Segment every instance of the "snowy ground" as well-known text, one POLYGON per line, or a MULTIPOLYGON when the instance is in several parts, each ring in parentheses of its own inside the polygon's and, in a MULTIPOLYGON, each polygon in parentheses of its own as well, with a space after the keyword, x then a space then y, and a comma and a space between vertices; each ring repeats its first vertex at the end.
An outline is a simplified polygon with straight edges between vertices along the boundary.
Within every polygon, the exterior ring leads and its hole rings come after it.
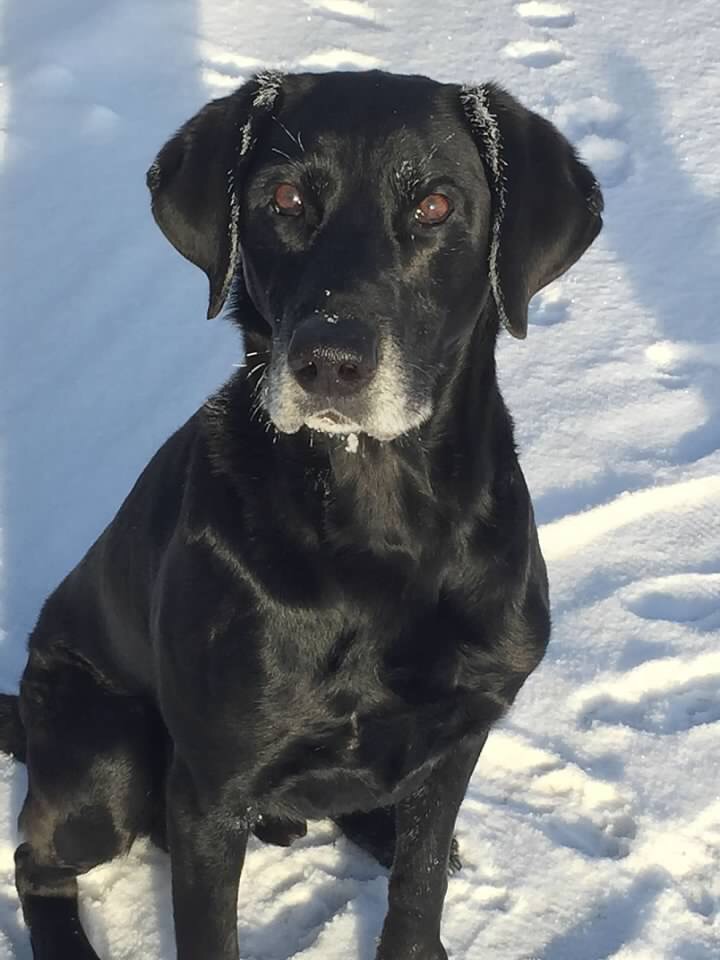
MULTIPOLYGON (((555 3, 502 0, 395 0, 393 7, 353 0, 173 0, 172 4, 137 0, 0 0, 0 152, 3 245, 0 685, 14 689, 24 659, 24 640, 43 598, 106 523, 153 450, 229 372, 240 347, 230 328, 204 320, 206 284, 167 244, 150 220, 143 176, 164 138, 205 100, 234 88, 259 64, 312 69, 376 66, 458 80, 497 79, 565 129, 602 179, 607 199, 606 231, 574 272, 537 297, 527 342, 502 341, 501 377, 516 421, 553 586, 555 629, 551 652, 481 759, 458 824, 466 867, 450 884, 444 930, 454 960, 711 960, 720 956, 720 371, 717 284, 720 237, 719 16, 715 0, 555 3)), ((320 823, 290 852, 253 845, 240 889, 242 960, 371 960, 384 908, 386 874, 320 823)), ((100 868, 82 881, 84 920, 104 960, 172 960, 168 862, 158 851, 138 845, 129 860, 100 868)), ((31 957, 12 882, 14 821, 24 788, 23 768, 0 760, 0 959, 31 957)))

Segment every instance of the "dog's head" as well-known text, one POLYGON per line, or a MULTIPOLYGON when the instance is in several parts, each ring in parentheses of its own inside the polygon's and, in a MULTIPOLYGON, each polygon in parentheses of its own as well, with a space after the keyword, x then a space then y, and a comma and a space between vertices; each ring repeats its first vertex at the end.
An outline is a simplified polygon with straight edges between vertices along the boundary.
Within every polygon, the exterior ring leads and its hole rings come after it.
POLYGON ((262 388, 263 403, 278 430, 292 433, 303 427, 338 433, 363 432, 385 441, 401 435, 431 417, 437 386, 450 360, 469 339, 481 316, 503 323, 516 338, 526 336, 528 303, 537 291, 569 269, 601 230, 602 197, 597 182, 562 135, 550 124, 494 85, 462 88, 422 78, 371 72, 289 75, 261 74, 230 96, 208 104, 165 145, 147 174, 154 215, 165 235, 183 255, 206 272, 210 283, 209 316, 218 314, 234 282, 242 286, 253 304, 252 332, 268 351, 269 365, 262 388))

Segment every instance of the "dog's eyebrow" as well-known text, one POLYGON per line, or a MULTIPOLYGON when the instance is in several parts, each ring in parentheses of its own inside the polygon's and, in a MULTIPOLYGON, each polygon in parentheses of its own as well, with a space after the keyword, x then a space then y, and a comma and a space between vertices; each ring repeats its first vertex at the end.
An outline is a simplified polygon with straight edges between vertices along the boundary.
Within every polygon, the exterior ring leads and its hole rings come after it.
POLYGON ((426 175, 425 161, 419 161, 412 159, 403 160, 394 172, 394 177, 399 191, 403 196, 413 198, 426 175))
POLYGON ((280 168, 287 167, 292 168, 294 175, 301 178, 309 178, 308 168, 304 158, 294 158, 284 151, 275 147, 271 147, 271 152, 282 158, 283 163, 279 163, 280 168))
POLYGON ((452 132, 437 143, 434 143, 433 145, 421 162, 425 166, 434 158, 441 146, 447 143, 451 140, 455 138, 456 134, 452 132))
POLYGON ((441 146, 454 138, 455 134, 451 133, 441 141, 433 145, 424 157, 403 160, 395 171, 394 176, 399 191, 405 198, 413 198, 418 189, 423 182, 431 178, 432 174, 431 164, 441 146))
POLYGON ((278 147, 270 147, 270 151, 274 156, 261 173, 260 177, 269 183, 281 176, 287 176, 306 183, 319 194, 328 188, 333 181, 334 167, 332 161, 326 156, 305 152, 299 157, 293 157, 288 153, 278 147))

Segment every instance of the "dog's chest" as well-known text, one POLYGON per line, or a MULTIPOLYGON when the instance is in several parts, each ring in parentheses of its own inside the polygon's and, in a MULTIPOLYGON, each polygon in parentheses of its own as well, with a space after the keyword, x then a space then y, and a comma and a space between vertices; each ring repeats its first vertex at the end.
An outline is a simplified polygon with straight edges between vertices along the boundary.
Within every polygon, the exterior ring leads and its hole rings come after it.
POLYGON ((472 692, 467 689, 462 657, 457 648, 440 635, 429 645, 421 628, 411 629, 392 639, 385 635, 381 624, 366 625, 361 629, 345 628, 317 643, 305 658, 296 649, 291 671, 275 670, 272 688, 267 690, 266 707, 283 702, 285 723, 273 723, 273 741, 266 744, 262 768, 257 771, 256 792, 309 818, 389 803, 409 787, 444 751, 473 730, 472 692))

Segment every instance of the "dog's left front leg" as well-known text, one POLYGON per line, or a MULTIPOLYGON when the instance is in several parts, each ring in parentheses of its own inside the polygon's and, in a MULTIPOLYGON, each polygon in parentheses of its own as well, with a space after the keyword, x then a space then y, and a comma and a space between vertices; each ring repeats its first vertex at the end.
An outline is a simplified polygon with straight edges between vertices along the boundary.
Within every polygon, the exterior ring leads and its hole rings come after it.
POLYGON ((226 808, 220 798, 221 791, 208 791, 205 783, 201 789, 189 769, 177 758, 172 765, 168 780, 168 836, 171 859, 173 903, 178 960, 238 960, 237 921, 237 902, 239 882, 245 854, 249 825, 226 808))
POLYGON ((415 792, 396 805, 396 847, 389 885, 389 909, 384 925, 376 960, 447 960, 447 955, 440 939, 440 924, 447 885, 448 865, 456 818, 469 781, 487 735, 462 744, 439 762, 429 776, 415 792))

